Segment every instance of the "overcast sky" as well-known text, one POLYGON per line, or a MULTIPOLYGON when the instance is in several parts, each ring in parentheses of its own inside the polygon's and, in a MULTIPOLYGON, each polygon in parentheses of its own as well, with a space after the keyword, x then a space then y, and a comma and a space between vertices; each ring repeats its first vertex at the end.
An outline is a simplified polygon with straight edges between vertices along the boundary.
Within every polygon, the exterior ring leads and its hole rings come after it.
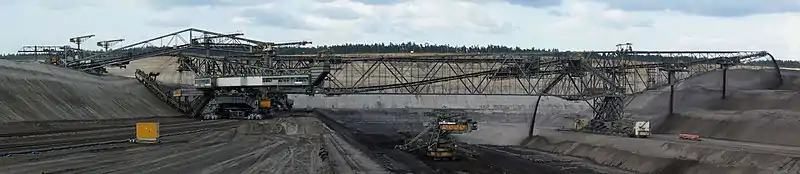
POLYGON ((192 0, 2 0, 0 4, 0 20, 4 26, 0 35, 0 52, 15 52, 23 45, 66 45, 69 37, 90 34, 98 35, 91 42, 107 39, 125 38, 128 44, 191 27, 223 33, 244 32, 245 37, 268 41, 287 41, 308 40, 318 44, 393 42, 409 41, 436 44, 473 45, 497 44, 524 47, 555 48, 574 50, 613 50, 617 43, 632 42, 635 50, 767 50, 780 59, 800 60, 800 0, 495 0, 192 0))

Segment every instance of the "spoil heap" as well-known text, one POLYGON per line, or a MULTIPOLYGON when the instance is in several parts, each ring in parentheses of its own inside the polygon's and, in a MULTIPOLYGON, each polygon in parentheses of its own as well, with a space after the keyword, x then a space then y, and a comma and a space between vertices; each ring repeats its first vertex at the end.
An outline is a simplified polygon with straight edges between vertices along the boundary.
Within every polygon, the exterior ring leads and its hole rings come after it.
POLYGON ((21 63, 5 60, 0 60, 0 122, 37 121, 66 120, 91 120, 180 115, 157 98, 135 79, 116 76, 96 76, 77 71, 44 64, 21 63))

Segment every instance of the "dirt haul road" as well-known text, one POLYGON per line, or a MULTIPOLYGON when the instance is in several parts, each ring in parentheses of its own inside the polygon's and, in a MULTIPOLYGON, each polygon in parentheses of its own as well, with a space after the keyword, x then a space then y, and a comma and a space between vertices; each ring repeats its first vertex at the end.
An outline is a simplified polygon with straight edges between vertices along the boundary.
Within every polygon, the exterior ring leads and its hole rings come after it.
MULTIPOLYGON (((39 154, 14 155, 0 158, 0 170, 11 173, 38 173, 45 172, 68 173, 104 173, 108 172, 119 173, 330 173, 335 171, 328 161, 330 152, 325 152, 323 138, 327 131, 317 119, 306 117, 297 118, 279 118, 274 120, 254 121, 244 121, 239 127, 222 130, 203 132, 165 138, 162 144, 146 145, 126 143, 47 152, 39 154)), ((372 172, 373 167, 360 166, 361 172, 372 172)))

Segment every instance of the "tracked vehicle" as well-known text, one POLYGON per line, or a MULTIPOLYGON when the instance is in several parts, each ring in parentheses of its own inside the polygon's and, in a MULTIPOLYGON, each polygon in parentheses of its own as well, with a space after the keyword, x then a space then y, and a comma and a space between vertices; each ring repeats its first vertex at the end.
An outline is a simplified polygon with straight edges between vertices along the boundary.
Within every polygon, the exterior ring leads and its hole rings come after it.
POLYGON ((294 104, 293 100, 289 99, 286 92, 301 93, 310 90, 315 85, 309 84, 320 75, 317 74, 296 75, 264 76, 228 77, 202 78, 196 78, 194 87, 199 90, 203 91, 203 95, 200 99, 208 102, 198 116, 204 119, 236 118, 249 119, 261 119, 272 116, 276 111, 286 111, 292 109, 294 104))
POLYGON ((408 139, 401 145, 397 145, 396 148, 405 151, 418 154, 436 160, 454 160, 456 157, 457 142, 452 135, 457 134, 461 134, 471 132, 477 129, 477 122, 465 117, 460 114, 454 114, 438 112, 430 112, 425 115, 435 118, 432 121, 427 123, 426 128, 415 136, 408 139))
POLYGON ((328 71, 325 63, 310 73, 289 75, 264 75, 213 77, 195 78, 195 83, 190 86, 184 86, 178 89, 173 89, 171 97, 165 91, 169 91, 163 88, 155 79, 158 74, 147 74, 138 69, 136 77, 149 89, 168 103, 191 116, 202 119, 262 119, 274 116, 275 112, 291 110, 294 104, 293 100, 289 99, 288 94, 306 94, 313 95, 312 90, 320 84, 318 79, 324 77, 328 71))
MULTIPOLYGON (((276 48, 282 46, 299 46, 312 43, 307 41, 282 43, 263 42, 238 38, 243 34, 215 35, 192 38, 191 43, 184 45, 172 47, 151 48, 152 54, 178 57, 178 73, 191 72, 195 74, 193 84, 177 88, 164 89, 156 79, 157 74, 147 74, 137 69, 137 78, 149 89, 163 100, 187 115, 195 118, 206 119, 261 119, 276 116, 275 112, 292 110, 294 102, 288 98, 288 94, 299 94, 314 95, 314 90, 323 85, 323 79, 330 73, 330 64, 323 58, 319 58, 324 61, 303 62, 299 63, 292 59, 279 57, 276 48), (232 40, 242 40, 250 44, 234 43, 218 43, 232 40), (172 95, 167 94, 171 89, 172 95)), ((134 55, 128 55, 126 59, 133 59, 134 55)), ((320 57, 328 55, 319 54, 320 57)))

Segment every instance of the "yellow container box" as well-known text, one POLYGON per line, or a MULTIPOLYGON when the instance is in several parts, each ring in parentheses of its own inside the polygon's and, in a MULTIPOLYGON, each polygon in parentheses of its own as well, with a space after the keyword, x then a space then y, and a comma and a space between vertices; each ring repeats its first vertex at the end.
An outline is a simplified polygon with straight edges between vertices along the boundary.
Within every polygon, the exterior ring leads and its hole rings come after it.
POLYGON ((264 100, 260 101, 260 107, 263 108, 270 108, 271 106, 271 101, 269 100, 264 100))
POLYGON ((465 131, 468 129, 468 125, 462 124, 443 124, 438 126, 440 130, 449 131, 465 131))
POLYGON ((159 123, 155 122, 142 122, 136 124, 136 141, 139 142, 157 142, 159 137, 159 123))

